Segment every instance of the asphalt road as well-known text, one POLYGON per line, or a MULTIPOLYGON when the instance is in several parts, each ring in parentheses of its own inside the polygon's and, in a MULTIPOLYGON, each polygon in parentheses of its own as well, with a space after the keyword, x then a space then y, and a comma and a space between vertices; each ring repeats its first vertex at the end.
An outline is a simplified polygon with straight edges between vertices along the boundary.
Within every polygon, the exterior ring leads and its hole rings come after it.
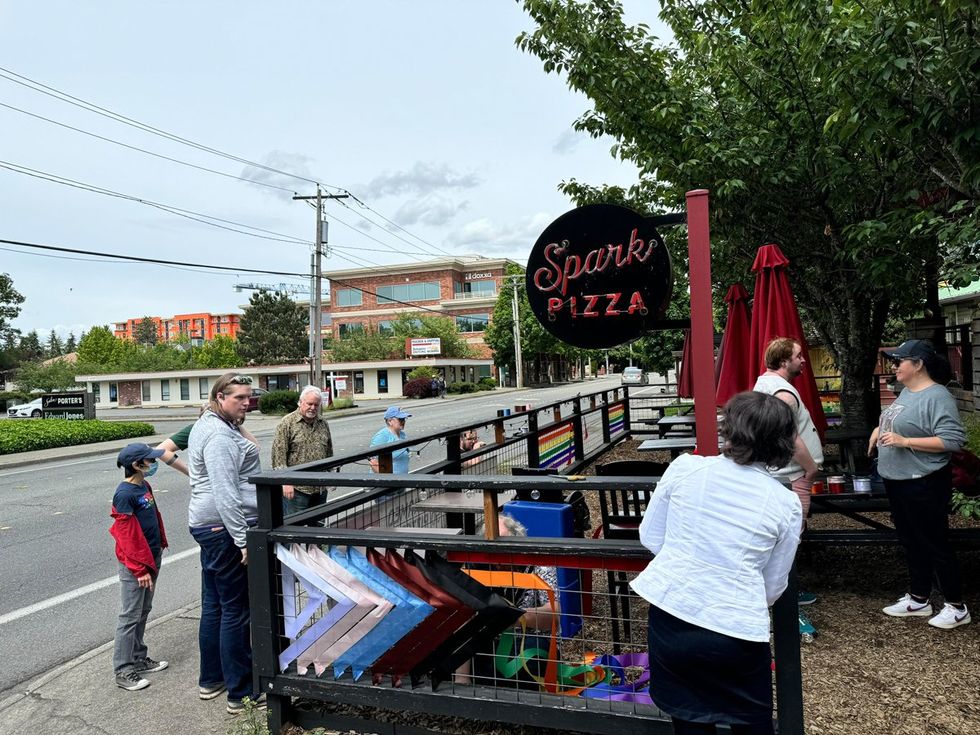
MULTIPOLYGON (((112 639, 118 603, 117 564, 108 530, 111 496, 121 477, 112 455, 63 460, 0 472, 0 662, 0 700, 4 691, 112 639)), ((200 587, 197 546, 186 530, 189 489, 185 476, 163 467, 151 481, 169 534, 170 548, 165 556, 152 616, 159 616, 198 600, 200 587)), ((618 385, 617 377, 551 388, 496 394, 469 400, 404 404, 413 414, 406 427, 410 438, 458 424, 496 416, 496 410, 520 403, 544 404, 618 385)), ((331 425, 336 454, 363 449, 383 422, 380 414, 332 418, 331 425)), ((269 467, 272 435, 277 419, 252 414, 248 426, 261 442, 263 467, 269 467)), ((445 447, 434 441, 412 460, 413 470, 444 457, 445 447)), ((151 419, 160 432, 175 430, 187 421, 162 415, 151 419)), ((151 657, 167 658, 167 651, 153 649, 152 634, 148 639, 151 657)))

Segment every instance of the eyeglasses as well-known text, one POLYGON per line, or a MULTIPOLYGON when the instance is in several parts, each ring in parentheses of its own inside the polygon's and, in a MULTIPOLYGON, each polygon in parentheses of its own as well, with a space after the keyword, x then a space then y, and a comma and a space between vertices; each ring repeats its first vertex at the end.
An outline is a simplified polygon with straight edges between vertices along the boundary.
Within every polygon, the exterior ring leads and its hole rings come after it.
POLYGON ((891 362, 894 367, 898 367, 903 361, 910 360, 915 360, 918 358, 908 357, 895 357, 897 358, 892 358, 891 362))
POLYGON ((236 375, 229 380, 229 384, 250 385, 253 383, 253 379, 249 376, 240 375, 236 375))

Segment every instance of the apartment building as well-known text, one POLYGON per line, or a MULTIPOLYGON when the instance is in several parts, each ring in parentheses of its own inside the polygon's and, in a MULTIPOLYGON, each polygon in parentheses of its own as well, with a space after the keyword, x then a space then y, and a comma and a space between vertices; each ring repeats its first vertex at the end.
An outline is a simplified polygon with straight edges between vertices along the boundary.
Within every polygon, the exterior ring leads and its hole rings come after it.
MULTIPOLYGON (((169 318, 149 317, 157 327, 157 341, 162 342, 169 341, 185 336, 189 338, 192 344, 201 344, 219 335, 236 338, 238 333, 240 314, 236 313, 217 314, 203 313, 192 313, 188 314, 179 314, 169 318)), ((132 340, 139 325, 145 317, 138 317, 114 324, 114 333, 117 338, 132 340)))
POLYGON ((472 256, 460 256, 422 262, 325 272, 324 277, 329 279, 331 294, 330 316, 333 335, 338 338, 370 326, 383 332, 400 314, 417 312, 427 316, 442 315, 453 320, 466 341, 481 359, 491 358, 491 350, 484 342, 482 334, 489 323, 504 277, 506 266, 513 261, 472 256))

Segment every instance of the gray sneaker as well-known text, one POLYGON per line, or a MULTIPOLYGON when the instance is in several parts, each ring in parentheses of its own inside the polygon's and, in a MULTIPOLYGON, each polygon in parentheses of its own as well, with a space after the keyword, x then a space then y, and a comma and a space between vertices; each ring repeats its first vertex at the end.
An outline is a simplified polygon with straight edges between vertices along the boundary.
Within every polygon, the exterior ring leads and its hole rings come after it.
POLYGON ((157 661, 151 658, 147 657, 136 662, 135 667, 135 671, 139 673, 149 673, 161 671, 165 669, 169 666, 169 662, 165 661, 157 661))
POLYGON ((226 686, 223 682, 212 685, 199 687, 199 698, 202 700, 210 700, 215 698, 226 690, 226 686))
POLYGON ((234 715, 238 715, 244 712, 246 708, 246 703, 250 703, 253 709, 262 710, 267 708, 266 695, 263 693, 254 698, 247 697, 242 700, 235 700, 229 699, 227 705, 227 713, 234 715))
POLYGON ((128 691, 135 691, 143 689, 150 685, 150 681, 140 676, 140 674, 134 670, 130 670, 116 675, 115 680, 118 686, 128 691))

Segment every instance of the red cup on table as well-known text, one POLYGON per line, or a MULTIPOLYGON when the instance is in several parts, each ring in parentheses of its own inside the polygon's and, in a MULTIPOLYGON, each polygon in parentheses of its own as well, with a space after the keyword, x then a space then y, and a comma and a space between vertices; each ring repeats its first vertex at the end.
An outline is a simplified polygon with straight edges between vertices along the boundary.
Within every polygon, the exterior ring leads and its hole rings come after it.
POLYGON ((833 476, 828 478, 827 482, 829 491, 832 494, 840 494, 844 492, 845 488, 845 478, 842 476, 833 476))
POLYGON ((823 494, 826 492, 825 485, 823 480, 815 480, 812 484, 810 490, 811 494, 823 494))

